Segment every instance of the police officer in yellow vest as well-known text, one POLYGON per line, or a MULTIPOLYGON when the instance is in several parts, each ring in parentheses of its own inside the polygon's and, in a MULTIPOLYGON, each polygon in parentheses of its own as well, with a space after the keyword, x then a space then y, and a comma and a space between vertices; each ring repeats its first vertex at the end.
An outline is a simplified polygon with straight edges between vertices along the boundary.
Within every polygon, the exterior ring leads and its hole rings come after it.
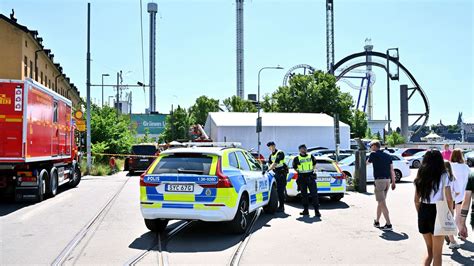
POLYGON ((304 210, 299 214, 304 215, 309 215, 308 208, 309 201, 308 198, 308 188, 312 199, 312 204, 314 208, 316 217, 321 217, 319 210, 319 202, 317 190, 316 175, 316 160, 313 155, 307 153, 307 147, 303 144, 299 146, 299 150, 300 154, 294 158, 293 163, 293 167, 298 173, 297 183, 301 191, 304 210))
POLYGON ((276 149, 276 145, 273 141, 267 142, 267 146, 272 153, 268 161, 269 165, 268 171, 273 170, 275 174, 275 179, 277 184, 277 188, 279 200, 279 206, 276 212, 284 212, 284 207, 286 187, 287 180, 286 179, 288 172, 288 167, 285 163, 285 155, 283 151, 276 149))

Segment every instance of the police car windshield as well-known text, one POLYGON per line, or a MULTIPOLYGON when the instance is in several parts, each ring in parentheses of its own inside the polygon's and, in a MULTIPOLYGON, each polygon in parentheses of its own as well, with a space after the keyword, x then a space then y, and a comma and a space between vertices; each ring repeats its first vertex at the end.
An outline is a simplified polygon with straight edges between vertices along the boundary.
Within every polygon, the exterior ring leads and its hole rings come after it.
POLYGON ((155 155, 156 151, 156 147, 153 145, 135 145, 137 146, 132 146, 132 153, 136 155, 155 155))
POLYGON ((338 171, 332 162, 321 160, 317 160, 316 167, 317 171, 322 172, 338 172, 338 171))
POLYGON ((209 175, 212 162, 212 158, 208 156, 204 155, 186 154, 179 154, 177 155, 173 155, 161 158, 157 166, 153 170, 153 174, 188 174, 209 175))
POLYGON ((355 156, 353 155, 350 156, 340 161, 339 162, 340 165, 348 165, 350 164, 355 160, 355 156))

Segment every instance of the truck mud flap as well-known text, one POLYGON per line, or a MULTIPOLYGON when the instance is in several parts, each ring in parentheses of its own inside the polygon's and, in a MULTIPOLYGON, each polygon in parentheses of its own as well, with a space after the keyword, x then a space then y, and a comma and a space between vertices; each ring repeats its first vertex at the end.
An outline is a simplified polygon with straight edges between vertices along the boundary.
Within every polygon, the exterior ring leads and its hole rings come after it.
POLYGON ((20 188, 16 188, 15 191, 15 201, 18 202, 34 202, 41 201, 42 199, 40 200, 40 195, 38 195, 38 188, 36 187, 22 187, 20 188))

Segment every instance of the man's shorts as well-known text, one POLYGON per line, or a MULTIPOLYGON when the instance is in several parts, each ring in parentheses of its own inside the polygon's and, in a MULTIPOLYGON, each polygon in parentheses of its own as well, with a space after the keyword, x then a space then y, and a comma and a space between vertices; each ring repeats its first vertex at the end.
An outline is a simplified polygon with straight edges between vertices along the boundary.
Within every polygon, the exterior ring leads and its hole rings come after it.
POLYGON ((376 198, 376 199, 378 202, 383 201, 386 199, 389 188, 391 183, 390 179, 376 179, 374 185, 375 186, 374 190, 376 198))

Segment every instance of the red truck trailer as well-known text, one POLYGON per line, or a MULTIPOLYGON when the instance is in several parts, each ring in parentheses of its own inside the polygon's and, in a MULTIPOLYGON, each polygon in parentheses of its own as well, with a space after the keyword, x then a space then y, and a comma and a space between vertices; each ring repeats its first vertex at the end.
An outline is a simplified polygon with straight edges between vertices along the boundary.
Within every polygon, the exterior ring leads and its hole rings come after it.
POLYGON ((17 200, 34 200, 41 201, 46 196, 54 197, 58 191, 58 187, 64 184, 68 184, 73 187, 79 184, 81 176, 74 130, 71 101, 56 93, 31 79, 21 80, 0 80, 0 196, 7 197, 13 197, 17 200))

